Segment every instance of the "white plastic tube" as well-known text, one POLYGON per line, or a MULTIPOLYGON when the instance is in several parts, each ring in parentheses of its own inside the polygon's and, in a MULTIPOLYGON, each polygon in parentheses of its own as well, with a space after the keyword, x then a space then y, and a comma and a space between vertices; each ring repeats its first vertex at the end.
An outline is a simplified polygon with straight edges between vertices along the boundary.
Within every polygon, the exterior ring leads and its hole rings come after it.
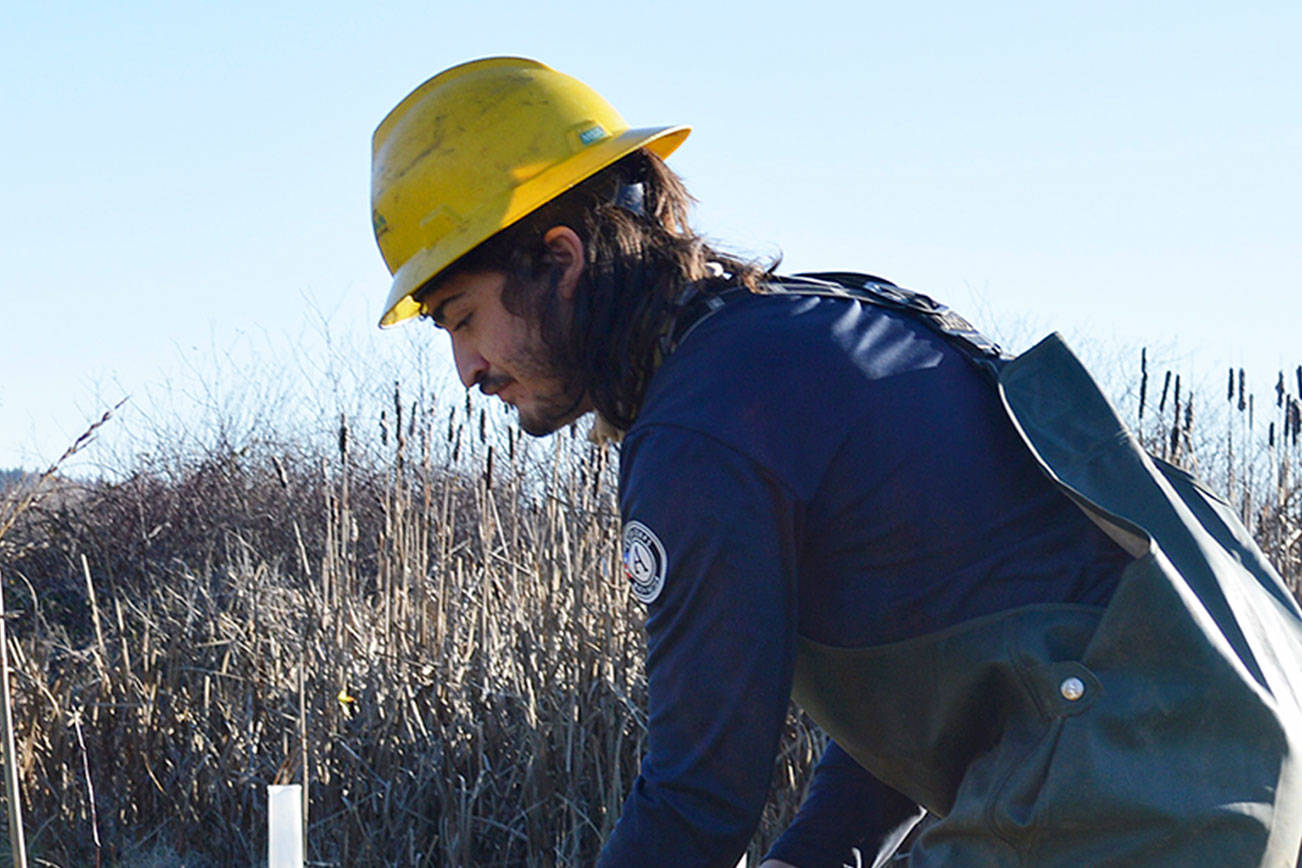
POLYGON ((268 868, 303 868, 304 862, 302 818, 302 790, 299 784, 285 785, 271 785, 267 786, 268 798, 268 868))

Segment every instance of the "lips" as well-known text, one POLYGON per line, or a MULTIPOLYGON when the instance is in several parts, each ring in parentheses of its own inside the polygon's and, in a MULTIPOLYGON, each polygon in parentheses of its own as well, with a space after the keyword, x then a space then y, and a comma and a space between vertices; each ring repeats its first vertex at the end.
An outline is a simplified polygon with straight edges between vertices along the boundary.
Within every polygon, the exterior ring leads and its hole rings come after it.
POLYGON ((482 393, 487 396, 497 396, 505 403, 512 405, 514 402, 507 396, 506 392, 515 384, 515 380, 508 377, 500 377, 486 380, 479 385, 482 393))
POLYGON ((485 395, 490 396, 499 395, 515 381, 508 377, 485 378, 480 384, 481 392, 485 395))

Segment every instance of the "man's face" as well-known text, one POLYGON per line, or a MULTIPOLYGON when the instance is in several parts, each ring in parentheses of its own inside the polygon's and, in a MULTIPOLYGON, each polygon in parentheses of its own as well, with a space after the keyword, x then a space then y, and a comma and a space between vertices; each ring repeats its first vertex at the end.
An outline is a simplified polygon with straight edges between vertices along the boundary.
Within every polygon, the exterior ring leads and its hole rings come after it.
POLYGON ((521 428, 535 437, 548 434, 591 409, 586 399, 577 402, 572 379, 559 370, 541 337, 536 324, 508 311, 501 302, 506 276, 496 271, 457 273, 443 282, 422 304, 435 323, 449 333, 459 378, 467 388, 477 385, 485 395, 495 395, 517 409, 521 428))

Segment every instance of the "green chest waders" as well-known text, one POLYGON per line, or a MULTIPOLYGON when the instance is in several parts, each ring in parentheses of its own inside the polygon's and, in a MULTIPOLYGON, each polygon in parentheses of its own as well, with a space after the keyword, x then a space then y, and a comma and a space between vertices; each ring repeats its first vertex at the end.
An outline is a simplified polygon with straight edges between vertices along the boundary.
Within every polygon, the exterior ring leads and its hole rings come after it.
MULTIPOLYGON (((1051 604, 1019 608, 890 645, 844 650, 801 639, 793 695, 805 710, 866 769, 940 818, 919 835, 909 857, 910 866, 1183 866, 1295 866, 1302 846, 1302 611, 1229 508, 1182 471, 1146 456, 1084 368, 1056 334, 1012 361, 927 297, 868 282, 868 301, 913 310, 997 376, 998 393, 1013 423, 1044 470, 1089 516, 1134 556, 1107 608, 1051 604)), ((864 288, 823 285, 811 293, 863 297, 864 288)), ((849 275, 820 275, 845 285, 849 275)), ((799 284, 778 291, 812 292, 799 284)))

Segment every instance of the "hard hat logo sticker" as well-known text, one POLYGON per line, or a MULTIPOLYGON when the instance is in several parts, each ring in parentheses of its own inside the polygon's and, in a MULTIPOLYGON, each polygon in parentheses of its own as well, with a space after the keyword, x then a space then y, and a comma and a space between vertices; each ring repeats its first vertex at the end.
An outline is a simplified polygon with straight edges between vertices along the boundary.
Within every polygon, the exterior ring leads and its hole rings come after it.
POLYGON ((630 582, 635 598, 646 605, 655 601, 663 590, 667 568, 667 560, 663 546, 656 535, 642 522, 632 521, 625 525, 622 537, 622 560, 625 574, 630 582))
POLYGON ((579 138, 583 145, 589 145, 602 139, 606 138, 607 134, 604 128, 598 124, 579 133, 579 138))

